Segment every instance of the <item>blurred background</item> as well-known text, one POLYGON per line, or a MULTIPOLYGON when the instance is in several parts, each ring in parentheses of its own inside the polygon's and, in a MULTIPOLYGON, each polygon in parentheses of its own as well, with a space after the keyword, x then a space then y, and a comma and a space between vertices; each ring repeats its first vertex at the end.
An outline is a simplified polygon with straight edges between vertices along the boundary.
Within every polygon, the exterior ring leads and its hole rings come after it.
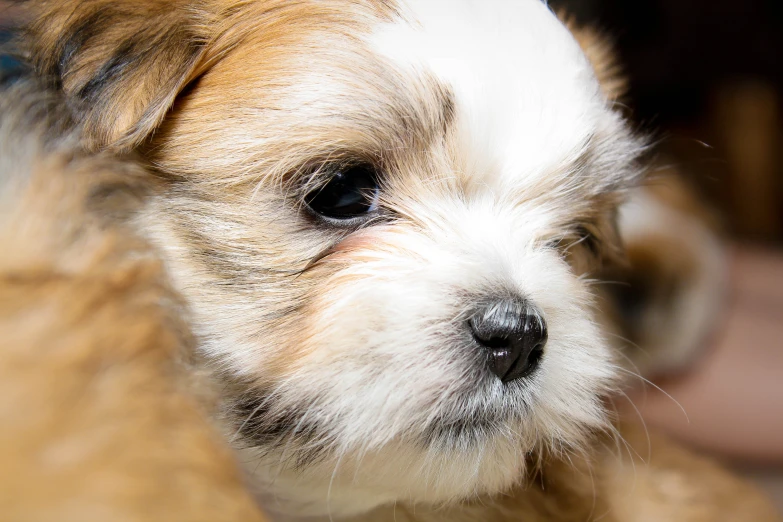
MULTIPOLYGON (((714 211, 729 248, 729 293, 720 322, 698 359, 680 374, 655 381, 666 393, 659 392, 654 385, 632 394, 631 416, 639 410, 649 425, 665 430, 698 450, 717 456, 766 488, 783 510, 783 152, 783 1, 776 0, 550 0, 553 9, 565 9, 581 23, 595 26, 613 40, 629 80, 628 111, 640 129, 655 136, 661 163, 674 166, 714 211)), ((17 18, 10 2, 0 1, 0 43, 17 18)), ((16 64, 2 56, 0 67, 12 67, 16 64)))
POLYGON ((758 482, 773 496, 783 512, 783 250, 783 11, 783 2, 773 0, 551 0, 554 10, 565 9, 581 23, 595 26, 613 41, 629 80, 628 107, 634 122, 658 139, 658 151, 664 163, 674 165, 707 204, 715 210, 729 247, 729 291, 722 317, 702 355, 681 375, 656 381, 671 397, 650 386, 631 397, 649 425, 665 430, 701 451, 712 453, 758 482))
POLYGON ((556 9, 565 9, 580 21, 597 27, 613 40, 628 78, 630 88, 628 100, 633 116, 643 129, 654 132, 661 141, 659 149, 683 168, 683 172, 721 213, 727 230, 738 240, 780 244, 783 239, 783 192, 781 152, 781 96, 783 92, 783 3, 775 0, 572 0, 554 0, 549 3, 556 9))

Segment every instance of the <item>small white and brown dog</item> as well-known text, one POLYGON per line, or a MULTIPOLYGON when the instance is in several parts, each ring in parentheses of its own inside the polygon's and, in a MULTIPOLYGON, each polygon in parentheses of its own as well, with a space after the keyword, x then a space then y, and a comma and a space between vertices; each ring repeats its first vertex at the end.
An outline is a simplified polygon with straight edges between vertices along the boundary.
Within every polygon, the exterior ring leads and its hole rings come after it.
POLYGON ((709 464, 663 444, 659 466, 637 471, 601 443, 613 433, 604 400, 618 388, 620 370, 597 317, 589 277, 602 258, 621 250, 615 223, 619 205, 644 174, 637 159, 646 147, 614 105, 621 85, 605 46, 589 32, 568 29, 540 0, 62 0, 33 2, 27 41, 32 62, 66 97, 81 127, 86 149, 138 154, 163 186, 137 215, 135 225, 160 251, 175 286, 185 299, 198 345, 199 364, 217 389, 217 416, 245 463, 249 481, 265 509, 280 519, 445 520, 603 520, 763 520, 767 507, 750 489, 709 464))

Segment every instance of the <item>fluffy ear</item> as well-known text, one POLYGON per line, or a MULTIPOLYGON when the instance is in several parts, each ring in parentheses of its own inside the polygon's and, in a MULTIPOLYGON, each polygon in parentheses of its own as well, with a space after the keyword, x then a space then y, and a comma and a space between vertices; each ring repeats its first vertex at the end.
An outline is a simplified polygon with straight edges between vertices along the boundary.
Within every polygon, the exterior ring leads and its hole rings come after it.
POLYGON ((208 24, 198 23, 201 15, 192 2, 185 3, 177 0, 45 0, 31 2, 26 42, 31 61, 38 71, 62 88, 77 118, 83 125, 85 146, 91 150, 108 149, 121 152, 135 148, 158 127, 177 96, 201 72, 208 36, 198 32, 208 24))
POLYGON ((590 62, 605 96, 610 100, 614 101, 623 97, 627 90, 627 81, 619 64, 610 39, 593 27, 579 25, 573 17, 562 11, 557 14, 560 19, 572 33, 590 62))

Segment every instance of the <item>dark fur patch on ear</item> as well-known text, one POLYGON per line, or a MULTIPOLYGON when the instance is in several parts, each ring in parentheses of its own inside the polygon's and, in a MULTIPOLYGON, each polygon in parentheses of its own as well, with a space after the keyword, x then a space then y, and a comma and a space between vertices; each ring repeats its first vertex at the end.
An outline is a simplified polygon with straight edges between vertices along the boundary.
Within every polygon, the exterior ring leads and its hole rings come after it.
POLYGON ((57 40, 55 49, 48 64, 44 60, 46 56, 39 56, 39 61, 46 68, 41 71, 49 77, 60 81, 71 67, 74 58, 90 39, 98 34, 101 27, 110 22, 110 18, 107 8, 99 11, 92 13, 77 21, 57 40))
POLYGON ((32 3, 26 34, 26 42, 32 62, 36 69, 64 92, 84 130, 85 145, 92 150, 108 148, 123 152, 134 148, 147 138, 159 125, 181 90, 198 75, 208 36, 197 32, 196 27, 206 27, 198 19, 198 11, 178 1, 126 0, 62 0, 32 3))

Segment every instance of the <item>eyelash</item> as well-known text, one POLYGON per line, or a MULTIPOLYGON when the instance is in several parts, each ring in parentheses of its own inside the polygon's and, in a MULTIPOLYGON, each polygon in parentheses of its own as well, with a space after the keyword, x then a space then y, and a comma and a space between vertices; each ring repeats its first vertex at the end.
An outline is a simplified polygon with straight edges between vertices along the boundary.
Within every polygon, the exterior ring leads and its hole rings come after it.
POLYGON ((598 256, 600 252, 600 241, 597 235, 584 226, 578 226, 575 230, 579 238, 578 241, 583 244, 594 256, 598 256))
POLYGON ((591 232, 587 226, 583 225, 578 225, 572 228, 572 233, 562 236, 550 239, 545 242, 544 246, 548 248, 560 250, 565 254, 576 245, 581 244, 585 246, 593 256, 598 256, 600 252, 600 240, 595 233, 591 232))

